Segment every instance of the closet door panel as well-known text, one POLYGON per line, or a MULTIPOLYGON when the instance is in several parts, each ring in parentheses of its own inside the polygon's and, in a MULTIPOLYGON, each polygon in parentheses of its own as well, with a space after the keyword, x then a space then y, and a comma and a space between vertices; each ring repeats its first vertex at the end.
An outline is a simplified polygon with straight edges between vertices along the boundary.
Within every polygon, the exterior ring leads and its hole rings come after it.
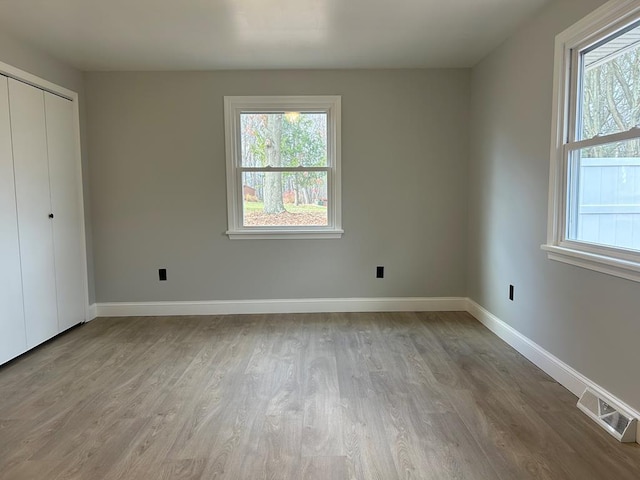
POLYGON ((54 214, 53 225, 59 330, 63 331, 85 320, 84 275, 82 225, 82 210, 80 204, 81 193, 80 188, 81 177, 75 130, 74 103, 50 93, 45 92, 45 105, 52 208, 54 214))
POLYGON ((9 78, 9 98, 14 160, 19 237, 21 252, 24 305, 27 340, 27 347, 31 348, 56 335, 58 331, 54 254, 51 213, 51 206, 43 91, 15 80, 9 78))
POLYGON ((15 190, 13 160, 8 95, 8 81, 6 77, 0 75, 0 266, 0 333, 0 365, 22 353, 27 349, 22 293, 22 285, 15 190))

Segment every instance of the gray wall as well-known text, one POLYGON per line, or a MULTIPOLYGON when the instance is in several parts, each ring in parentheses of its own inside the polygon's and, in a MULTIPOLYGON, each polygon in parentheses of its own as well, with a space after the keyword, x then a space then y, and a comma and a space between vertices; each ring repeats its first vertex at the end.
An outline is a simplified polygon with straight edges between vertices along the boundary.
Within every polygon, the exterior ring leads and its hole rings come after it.
POLYGON ((550 143, 551 139, 553 54, 555 35, 574 23, 604 2, 600 0, 562 0, 552 3, 525 25, 509 40, 472 70, 469 221, 469 256, 468 289, 470 297, 559 358, 636 408, 640 408, 640 385, 637 381, 640 362, 640 284, 548 260, 540 247, 546 240, 550 143), (509 283, 515 284, 515 302, 509 302, 507 298, 509 283))
POLYGON ((355 71, 243 71, 239 72, 91 73, 85 74, 90 148, 97 302, 346 297, 460 296, 465 294, 469 70, 355 71), (229 240, 224 233, 227 225, 223 114, 223 95, 342 94, 343 226, 346 232, 341 240, 229 240), (374 278, 376 264, 386 266, 386 279, 374 278), (168 268, 168 282, 158 282, 157 268, 168 268))
POLYGON ((85 207, 85 222, 87 242, 87 260, 88 266, 89 300, 90 304, 95 302, 95 293, 94 284, 91 221, 90 208, 88 146, 86 135, 86 120, 84 82, 83 73, 73 68, 43 52, 30 46, 24 42, 9 35, 5 32, 0 31, 0 61, 40 77, 78 93, 79 97, 80 122, 82 153, 84 201, 85 207))

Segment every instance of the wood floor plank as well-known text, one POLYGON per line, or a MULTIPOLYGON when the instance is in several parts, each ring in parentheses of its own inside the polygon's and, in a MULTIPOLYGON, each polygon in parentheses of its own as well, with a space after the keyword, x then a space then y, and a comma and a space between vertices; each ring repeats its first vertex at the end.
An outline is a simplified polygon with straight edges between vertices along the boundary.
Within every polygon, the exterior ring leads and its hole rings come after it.
POLYGON ((305 457, 302 461, 302 469, 301 480, 348 480, 348 475, 345 457, 305 457))
MULTIPOLYGON (((206 463, 206 459, 186 459, 186 460, 162 462, 159 471, 158 480, 197 480, 202 478, 204 467, 206 463)), ((144 478, 142 475, 137 477, 133 476, 125 476, 119 478, 144 478)))
POLYGON ((343 443, 347 469, 349 479, 376 479, 395 480, 400 478, 389 446, 390 442, 385 430, 384 419, 386 412, 379 408, 376 398, 363 398, 355 397, 350 399, 343 397, 342 404, 343 432, 344 438, 343 443))
POLYGON ((429 403, 422 400, 426 397, 393 393, 385 396, 385 409, 389 414, 384 417, 387 434, 390 440, 390 447, 400 478, 412 479, 417 478, 432 479, 455 478, 482 479, 497 478, 497 473, 492 467, 487 457, 470 433, 457 413, 448 411, 434 413, 429 403))
POLYGON ((363 338, 354 327, 354 319, 359 318, 354 314, 342 314, 335 323, 333 340, 335 345, 336 362, 340 395, 344 397, 360 397, 365 398, 373 394, 373 387, 370 375, 366 363, 366 351, 363 338))
POLYGON ((561 478, 590 478, 592 472, 580 458, 579 453, 560 437, 555 429, 545 422, 541 416, 527 405, 515 391, 499 391, 488 394, 473 392, 465 396, 458 393, 454 402, 461 417, 479 443, 487 447, 485 452, 492 452, 494 463, 501 466, 498 471, 502 478, 513 478, 514 472, 520 472, 527 477, 548 479, 561 478))
POLYGON ((611 437, 581 412, 576 410, 554 411, 546 414, 543 418, 573 450, 580 453, 579 461, 583 463, 586 469, 591 472, 592 478, 613 478, 621 480, 631 480, 640 478, 640 460, 629 454, 636 450, 635 444, 621 444, 612 441, 611 437), (589 438, 588 443, 583 440, 589 438))
POLYGON ((330 325, 324 322, 318 322, 314 319, 308 322, 304 328, 308 334, 308 338, 303 363, 303 369, 305 381, 303 389, 303 427, 301 451, 302 456, 343 456, 342 435, 342 411, 340 397, 334 339, 330 325))
POLYGON ((302 438, 303 420, 303 412, 290 412, 280 415, 270 415, 266 416, 260 441, 259 450, 264 463, 262 469, 265 478, 282 479, 299 478, 301 474, 301 467, 300 446, 302 438))
POLYGON ((640 446, 620 444, 575 408, 576 398, 467 314, 455 312, 405 312, 179 317, 103 318, 81 326, 0 367, 0 479, 5 480, 63 479, 86 480, 190 479, 379 480, 409 479, 530 480, 630 480, 640 478, 640 446))

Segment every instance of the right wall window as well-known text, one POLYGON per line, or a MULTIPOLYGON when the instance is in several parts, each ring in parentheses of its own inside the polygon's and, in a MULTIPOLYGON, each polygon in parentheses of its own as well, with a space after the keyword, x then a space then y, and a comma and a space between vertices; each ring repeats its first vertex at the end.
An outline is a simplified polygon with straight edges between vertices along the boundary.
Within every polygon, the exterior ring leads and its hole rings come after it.
POLYGON ((552 259, 635 280, 640 281, 640 6, 638 1, 616 0, 606 4, 595 12, 557 37, 555 70, 553 136, 551 159, 549 230, 547 242, 543 247, 552 259))

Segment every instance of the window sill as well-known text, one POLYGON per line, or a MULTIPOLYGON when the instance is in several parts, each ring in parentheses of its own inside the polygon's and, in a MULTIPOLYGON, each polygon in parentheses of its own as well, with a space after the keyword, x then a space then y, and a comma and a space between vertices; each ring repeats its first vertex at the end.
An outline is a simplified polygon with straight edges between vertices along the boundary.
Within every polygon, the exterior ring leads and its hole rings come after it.
POLYGON ((245 240, 262 239, 338 239, 342 237, 344 231, 340 229, 332 230, 300 230, 290 231, 261 229, 252 231, 247 230, 227 231, 226 234, 233 240, 241 239, 245 240))
POLYGON ((633 261, 619 259, 608 256, 600 255, 570 248, 553 245, 543 244, 540 249, 546 251, 549 259, 584 268, 633 281, 640 282, 640 264, 633 261))

